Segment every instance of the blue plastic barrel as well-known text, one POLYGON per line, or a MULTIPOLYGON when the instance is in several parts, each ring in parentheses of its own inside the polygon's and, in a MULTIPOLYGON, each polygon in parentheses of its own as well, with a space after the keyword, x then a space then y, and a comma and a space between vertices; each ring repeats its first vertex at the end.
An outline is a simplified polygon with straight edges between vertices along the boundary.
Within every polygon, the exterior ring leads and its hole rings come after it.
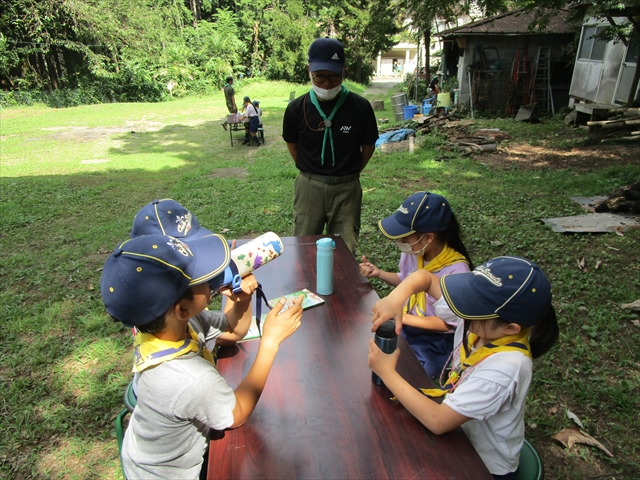
POLYGON ((406 105, 408 106, 404 106, 403 113, 404 111, 404 120, 408 120, 413 118, 415 114, 417 114, 418 107, 415 105, 406 105))

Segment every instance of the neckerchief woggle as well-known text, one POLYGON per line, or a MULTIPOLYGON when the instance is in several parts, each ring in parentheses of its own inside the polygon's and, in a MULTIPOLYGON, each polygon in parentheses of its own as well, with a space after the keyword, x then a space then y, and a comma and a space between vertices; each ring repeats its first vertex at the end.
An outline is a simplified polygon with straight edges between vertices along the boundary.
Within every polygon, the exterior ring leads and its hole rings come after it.
POLYGON ((313 88, 309 93, 311 101, 324 121, 324 135, 322 145, 321 160, 321 164, 324 165, 325 149, 328 137, 330 143, 332 154, 332 166, 335 166, 335 158, 333 138, 331 126, 332 125, 331 121, 332 121, 336 113, 345 101, 349 92, 343 84, 338 100, 328 118, 320 106, 319 102, 313 88))
MULTIPOLYGON (((455 389, 459 382, 465 375, 465 371, 471 367, 478 364, 490 356, 496 353, 514 351, 518 351, 526 355, 527 357, 532 358, 531 349, 529 341, 530 328, 524 328, 517 334, 503 337, 486 344, 474 351, 467 357, 465 348, 460 344, 458 348, 460 356, 460 361, 458 367, 450 372, 446 383, 440 388, 428 389, 420 388, 421 392, 430 397, 439 397, 451 392, 455 389)), ((469 332, 467 339, 469 346, 473 346, 479 337, 476 334, 469 332)))
MULTIPOLYGON (((443 268, 450 265, 463 262, 468 264, 468 262, 462 254, 445 244, 441 252, 429 262, 425 266, 424 261, 424 255, 418 255, 418 269, 430 272, 438 272, 443 268)), ((427 309, 426 292, 418 292, 410 297, 406 304, 406 313, 411 313, 415 307, 417 316, 426 316, 427 309)))
POLYGON ((187 325, 187 332, 191 338, 177 341, 163 340, 158 338, 152 334, 138 331, 134 338, 134 355, 133 372, 141 372, 146 369, 153 367, 191 352, 199 352, 204 359, 208 361, 215 367, 214 359, 212 354, 203 343, 200 342, 197 334, 191 325, 187 325))

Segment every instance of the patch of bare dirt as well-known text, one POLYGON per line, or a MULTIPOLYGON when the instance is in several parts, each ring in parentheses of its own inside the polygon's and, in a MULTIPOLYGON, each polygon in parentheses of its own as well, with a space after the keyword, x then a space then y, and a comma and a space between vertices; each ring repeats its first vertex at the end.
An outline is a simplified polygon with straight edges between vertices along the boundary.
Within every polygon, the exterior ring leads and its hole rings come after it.
POLYGON ((237 178, 244 179, 250 174, 246 168, 238 167, 234 167, 232 168, 223 168, 215 169, 212 173, 208 175, 208 178, 237 178))
POLYGON ((552 443, 545 443, 536 447, 544 468, 545 478, 569 478, 569 472, 577 473, 580 478, 605 478, 611 480, 630 478, 617 473, 610 465, 596 457, 591 449, 588 447, 577 445, 569 449, 565 449, 561 445, 552 443))
POLYGON ((548 168, 560 170, 569 169, 586 170, 605 167, 611 165, 640 164, 640 151, 639 147, 621 146, 605 146, 597 145, 593 146, 575 147, 569 150, 565 150, 540 146, 532 146, 525 143, 517 143, 506 146, 500 146, 498 152, 494 153, 474 154, 472 158, 493 168, 500 169, 509 169, 516 166, 522 169, 528 169, 548 168))

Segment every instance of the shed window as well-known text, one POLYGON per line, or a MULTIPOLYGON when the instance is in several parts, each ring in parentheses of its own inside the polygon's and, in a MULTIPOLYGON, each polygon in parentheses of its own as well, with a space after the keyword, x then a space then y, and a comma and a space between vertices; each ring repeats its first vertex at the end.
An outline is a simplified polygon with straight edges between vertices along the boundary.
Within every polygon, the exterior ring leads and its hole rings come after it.
POLYGON ((605 30, 606 26, 584 26, 582 34, 582 40, 578 57, 580 59, 602 61, 604 57, 604 54, 607 41, 594 37, 605 30))
POLYGON ((630 37, 629 41, 626 55, 625 60, 626 63, 633 63, 637 64, 640 56, 640 39, 636 34, 630 37))

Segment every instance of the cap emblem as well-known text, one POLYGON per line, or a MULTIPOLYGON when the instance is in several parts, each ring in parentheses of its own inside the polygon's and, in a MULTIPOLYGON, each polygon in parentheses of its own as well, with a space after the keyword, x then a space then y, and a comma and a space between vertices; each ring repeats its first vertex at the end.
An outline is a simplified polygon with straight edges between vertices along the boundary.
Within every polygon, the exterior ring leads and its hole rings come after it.
POLYGON ((340 60, 340 59, 337 53, 333 53, 335 54, 330 58, 333 60, 340 60))
POLYGON ((405 207, 401 205, 397 210, 398 211, 404 214, 408 214, 409 212, 409 210, 405 207))
POLYGON ((191 213, 187 213, 181 216, 177 215, 176 216, 177 231, 186 236, 192 227, 191 225, 192 217, 191 213))
POLYGON ((188 245, 173 237, 169 237, 170 239, 167 244, 184 256, 189 256, 193 257, 193 254, 189 248, 188 245))
POLYGON ((476 269, 472 271, 473 274, 481 276, 485 278, 494 285, 498 287, 502 287, 502 282, 501 278, 497 277, 491 273, 490 267, 491 263, 487 263, 487 264, 476 267, 476 269))

